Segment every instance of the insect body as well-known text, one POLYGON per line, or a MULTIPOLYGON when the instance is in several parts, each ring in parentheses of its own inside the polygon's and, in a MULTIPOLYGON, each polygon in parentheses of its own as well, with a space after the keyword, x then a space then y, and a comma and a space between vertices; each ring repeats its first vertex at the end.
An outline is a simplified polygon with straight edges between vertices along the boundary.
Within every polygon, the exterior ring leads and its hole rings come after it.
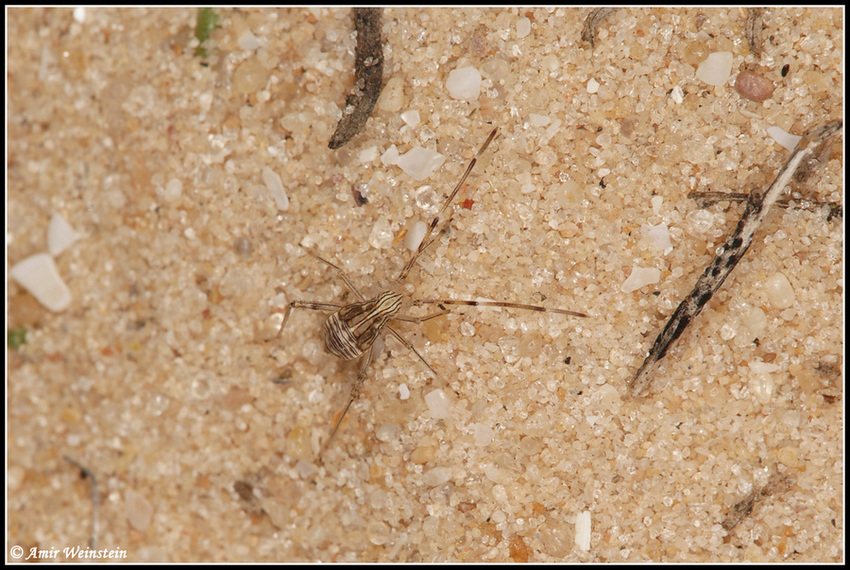
MULTIPOLYGON (((587 318, 586 314, 569 310, 517 303, 494 301, 450 300, 408 300, 409 306, 438 305, 439 311, 421 317, 403 314, 401 309, 405 301, 403 294, 388 290, 368 300, 339 267, 321 257, 315 256, 321 261, 337 271, 348 289, 358 298, 357 302, 344 305, 307 301, 292 301, 286 308, 280 330, 282 332, 293 309, 301 308, 332 313, 322 326, 322 336, 326 351, 345 360, 360 359, 360 369, 350 393, 348 401, 323 448, 334 436, 353 401, 358 397, 368 367, 372 358, 374 343, 380 333, 386 331, 418 357, 436 377, 438 373, 419 353, 414 346, 391 325, 391 321, 421 323, 449 312, 446 306, 486 306, 525 310, 548 312, 587 318)), ((429 225, 421 242, 411 258, 405 265, 395 281, 401 285, 418 258, 436 239, 432 234, 473 168, 477 160, 496 136, 498 130, 494 129, 467 167, 463 175, 429 225)), ((449 213, 446 225, 451 222, 449 213)))
POLYGON ((372 345, 379 333, 398 312, 401 306, 403 295, 388 291, 373 299, 345 306, 330 316, 324 324, 322 330, 322 335, 326 351, 345 360, 351 360, 361 357, 372 345))

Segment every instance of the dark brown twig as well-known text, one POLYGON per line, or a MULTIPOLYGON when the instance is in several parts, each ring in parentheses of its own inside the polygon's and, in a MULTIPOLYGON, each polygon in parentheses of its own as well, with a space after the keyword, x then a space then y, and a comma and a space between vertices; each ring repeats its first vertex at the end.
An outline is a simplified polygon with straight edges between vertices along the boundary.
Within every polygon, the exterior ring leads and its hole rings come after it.
POLYGON ((330 149, 338 149, 351 140, 366 123, 379 97, 382 88, 383 66, 383 55, 381 37, 381 8, 354 8, 354 17, 357 40, 355 52, 355 83, 347 97, 342 116, 328 145, 330 149))

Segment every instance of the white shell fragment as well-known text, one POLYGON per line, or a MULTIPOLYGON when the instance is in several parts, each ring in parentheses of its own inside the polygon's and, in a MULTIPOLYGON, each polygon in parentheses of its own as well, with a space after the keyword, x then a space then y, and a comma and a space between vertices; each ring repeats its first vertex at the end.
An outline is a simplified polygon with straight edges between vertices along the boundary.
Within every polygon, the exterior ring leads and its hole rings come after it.
POLYGON ((406 234, 404 240, 405 245, 411 252, 417 249, 424 238, 425 234, 426 234, 428 225, 422 221, 417 221, 413 226, 406 234))
POLYGON ((46 253, 41 253, 26 258, 11 268, 10 274, 19 283, 43 305, 53 312, 59 312, 69 308, 71 301, 71 295, 70 291, 60 276, 52 257, 46 253))
POLYGON ((446 157, 434 151, 426 149, 420 146, 416 146, 404 154, 399 157, 396 163, 404 172, 412 177, 416 180, 424 180, 442 166, 446 157))
POLYGON ((283 211, 287 211, 289 208, 289 201, 282 184, 281 179, 277 174, 268 167, 264 167, 262 171, 262 176, 264 183, 271 193, 275 201, 278 210, 283 211))
POLYGON ((620 290, 625 293, 629 293, 639 289, 646 285, 660 281, 661 271, 656 268, 642 268, 634 265, 631 274, 621 286, 620 290))
POLYGON ((717 86, 725 84, 728 80, 731 74, 733 59, 733 54, 730 52, 715 52, 710 54, 699 66, 696 71, 697 77, 707 84, 717 86))
POLYGON ((56 256, 69 247, 81 237, 60 214, 53 214, 48 227, 47 237, 48 245, 48 250, 51 255, 56 256))
POLYGON ((575 531, 575 543, 578 548, 583 551, 590 551, 591 531, 591 515, 590 511, 583 511, 576 516, 575 531))
POLYGON ((475 67, 468 66, 451 71, 446 82, 446 87, 451 97, 458 100, 471 101, 475 100, 479 97, 482 77, 479 71, 475 67))
POLYGON ((776 142, 788 150, 793 152, 799 142, 802 138, 802 136, 795 135, 788 133, 779 127, 771 126, 766 129, 767 134, 776 142))

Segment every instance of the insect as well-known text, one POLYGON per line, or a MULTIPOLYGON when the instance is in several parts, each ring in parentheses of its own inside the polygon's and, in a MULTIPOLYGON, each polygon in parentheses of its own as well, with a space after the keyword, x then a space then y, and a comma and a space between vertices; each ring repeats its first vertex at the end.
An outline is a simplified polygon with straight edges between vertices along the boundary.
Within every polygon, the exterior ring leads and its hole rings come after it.
MULTIPOLYGON (((321 334, 326 352, 345 360, 360 360, 358 375, 351 389, 348 400, 329 437, 321 448, 320 454, 333 438, 353 402, 357 399, 373 356, 374 342, 381 333, 386 331, 419 358, 434 376, 438 377, 437 372, 407 339, 398 332, 390 322, 397 321, 421 323, 448 313, 446 306, 498 307, 523 310, 549 312, 578 317, 589 317, 583 313, 569 310, 502 301, 442 300, 413 299, 406 302, 408 306, 437 305, 438 311, 421 317, 402 314, 401 309, 405 302, 404 295, 392 290, 387 290, 370 299, 365 297, 341 268, 313 253, 318 259, 337 271, 347 288, 357 297, 358 301, 346 305, 309 301, 291 301, 285 310, 279 333, 281 335, 293 309, 307 309, 332 313, 322 326, 321 334)), ((445 215, 445 230, 451 222, 450 206, 478 160, 496 136, 498 129, 494 129, 469 163, 463 175, 428 226, 422 240, 395 280, 396 287, 402 284, 419 257, 439 236, 442 231, 435 234, 435 230, 445 215)))

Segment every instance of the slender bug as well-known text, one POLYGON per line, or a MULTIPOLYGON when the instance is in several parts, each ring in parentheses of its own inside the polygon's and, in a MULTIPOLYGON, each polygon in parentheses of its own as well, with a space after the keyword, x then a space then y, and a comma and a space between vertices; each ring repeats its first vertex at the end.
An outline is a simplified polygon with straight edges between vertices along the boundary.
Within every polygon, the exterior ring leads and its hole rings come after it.
MULTIPOLYGON (((391 290, 385 291, 373 298, 367 299, 340 267, 314 254, 321 261, 336 270, 348 289, 357 297, 358 301, 345 305, 331 303, 307 301, 293 301, 286 307, 280 329, 282 333, 293 309, 299 308, 332 313, 322 326, 321 335, 327 352, 345 360, 360 360, 358 375, 351 389, 348 400, 329 437, 320 450, 320 454, 333 438, 350 407, 359 394, 373 355, 373 345, 379 334, 386 331, 419 358, 434 376, 438 376, 436 371, 406 338, 402 336, 389 322, 394 321, 421 323, 446 314, 451 311, 445 306, 485 306, 555 313, 579 317, 588 317, 583 313, 569 310, 510 302, 459 300, 407 300, 408 306, 438 305, 440 311, 420 317, 401 314, 400 310, 405 300, 403 294, 391 290)), ((451 223, 451 212, 449 208, 477 161, 496 136, 498 129, 494 129, 469 163, 463 175, 428 226, 422 241, 402 269, 395 281, 396 287, 402 283, 419 257, 440 235, 435 230, 445 215, 444 229, 451 223)))

